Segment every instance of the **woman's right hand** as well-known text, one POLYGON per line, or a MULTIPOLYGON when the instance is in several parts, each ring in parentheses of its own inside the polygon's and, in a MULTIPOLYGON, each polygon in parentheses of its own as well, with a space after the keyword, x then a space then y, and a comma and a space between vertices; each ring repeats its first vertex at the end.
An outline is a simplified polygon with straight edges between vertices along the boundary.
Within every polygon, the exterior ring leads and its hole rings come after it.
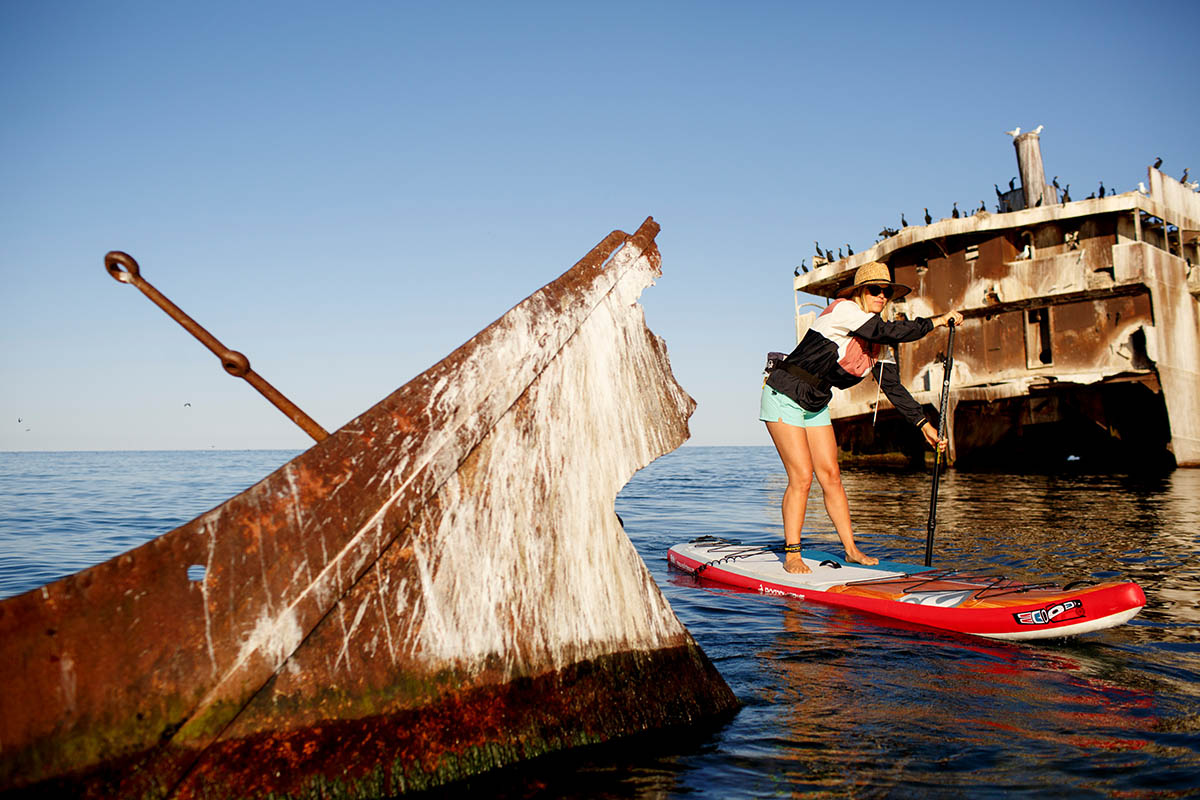
POLYGON ((933 321, 934 327, 947 326, 952 319, 956 326, 963 324, 964 317, 961 312, 954 310, 934 318, 933 321))
POLYGON ((920 429, 930 447, 938 451, 946 452, 948 446, 948 440, 939 438, 937 429, 932 426, 927 420, 920 429))

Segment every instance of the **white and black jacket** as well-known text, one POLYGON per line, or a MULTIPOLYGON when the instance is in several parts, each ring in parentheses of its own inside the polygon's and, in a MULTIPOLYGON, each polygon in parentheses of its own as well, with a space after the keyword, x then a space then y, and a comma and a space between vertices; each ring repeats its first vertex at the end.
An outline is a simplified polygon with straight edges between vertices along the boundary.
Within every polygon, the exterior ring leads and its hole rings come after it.
POLYGON ((847 389, 861 382, 868 373, 873 373, 883 392, 904 418, 919 427, 927 420, 921 407, 901 383, 897 364, 878 360, 885 346, 920 339, 934 328, 929 318, 886 322, 877 314, 865 311, 850 299, 840 299, 827 306, 794 350, 768 373, 767 385, 789 397, 806 410, 817 412, 828 404, 832 397, 832 388, 847 389))

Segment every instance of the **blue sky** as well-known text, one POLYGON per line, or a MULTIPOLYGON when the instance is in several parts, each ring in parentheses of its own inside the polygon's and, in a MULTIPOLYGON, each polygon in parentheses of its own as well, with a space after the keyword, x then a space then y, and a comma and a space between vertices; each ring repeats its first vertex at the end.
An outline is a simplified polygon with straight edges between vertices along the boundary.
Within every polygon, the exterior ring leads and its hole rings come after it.
POLYGON ((763 354, 793 345, 792 271, 813 245, 868 247, 883 226, 979 204, 1017 172, 1008 128, 1041 125, 1045 169, 1083 198, 1099 184, 1131 190, 1157 155, 1176 178, 1187 165, 1200 177, 1195 45, 1200 3, 1175 3, 462 3, 0 3, 0 146, 2 277, 0 300, 0 450, 304 448, 309 439, 133 288, 116 283, 103 271, 104 252, 121 248, 138 259, 146 277, 330 431, 339 427, 432 364, 581 257, 612 229, 634 230, 647 215, 662 224, 663 277, 642 298, 650 328, 666 340, 677 378, 700 404, 692 422, 694 444, 767 444, 756 410, 763 354))

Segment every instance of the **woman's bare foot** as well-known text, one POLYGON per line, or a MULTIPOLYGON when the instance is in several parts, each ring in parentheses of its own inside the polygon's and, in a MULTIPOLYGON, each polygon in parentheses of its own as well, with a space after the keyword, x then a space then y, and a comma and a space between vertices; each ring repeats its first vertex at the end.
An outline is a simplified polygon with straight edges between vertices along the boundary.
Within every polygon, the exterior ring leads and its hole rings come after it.
POLYGON ((846 554, 846 561, 852 563, 871 566, 880 563, 878 558, 866 555, 856 548, 853 550, 848 550, 846 554))
POLYGON ((811 573, 811 569, 803 561, 800 553, 788 553, 785 557, 785 562, 784 567, 787 572, 797 574, 806 574, 811 573))

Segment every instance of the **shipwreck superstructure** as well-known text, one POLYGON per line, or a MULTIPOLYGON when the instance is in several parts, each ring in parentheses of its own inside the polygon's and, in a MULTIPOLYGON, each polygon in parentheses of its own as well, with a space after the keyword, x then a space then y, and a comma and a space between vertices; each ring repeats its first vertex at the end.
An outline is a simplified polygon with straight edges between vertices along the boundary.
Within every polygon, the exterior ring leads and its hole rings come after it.
MULTIPOLYGON (((857 267, 870 260, 887 262, 896 280, 915 289, 908 297, 891 304, 884 314, 912 318, 960 309, 966 317, 955 344, 948 415, 951 459, 960 467, 1018 466, 1039 469, 1076 461, 1089 465, 1136 465, 1137 469, 1200 466, 1200 199, 1194 185, 1175 180, 1152 166, 1139 190, 1073 201, 1045 178, 1037 131, 1013 134, 1022 183, 1006 192, 996 187, 998 213, 978 212, 890 232, 867 251, 827 262, 795 277, 797 338, 818 314, 800 295, 806 293, 830 298, 850 282, 857 267)), ((918 432, 902 421, 870 381, 835 395, 831 408, 840 446, 845 457, 921 460, 927 450, 918 432)), ((947 337, 936 333, 896 349, 903 382, 935 419, 942 380, 941 358, 947 337)))

